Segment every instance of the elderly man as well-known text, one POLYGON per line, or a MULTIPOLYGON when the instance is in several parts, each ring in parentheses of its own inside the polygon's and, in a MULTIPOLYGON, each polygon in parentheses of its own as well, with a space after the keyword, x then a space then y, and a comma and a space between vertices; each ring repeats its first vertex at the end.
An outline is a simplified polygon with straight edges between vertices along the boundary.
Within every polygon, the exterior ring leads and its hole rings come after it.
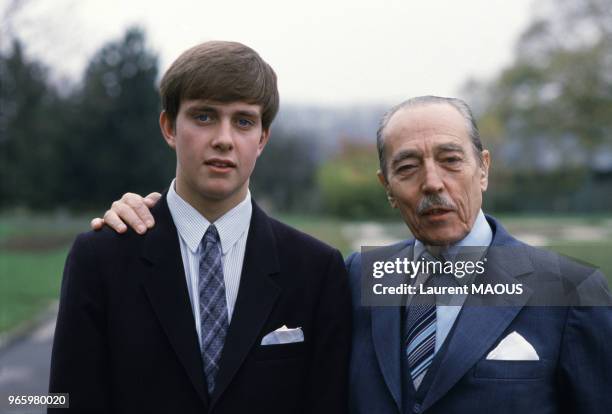
MULTIPOLYGON (((603 413, 612 411, 612 360, 605 344, 612 336, 612 311, 609 307, 529 306, 542 304, 536 291, 520 295, 504 306, 473 306, 468 298, 458 306, 432 306, 422 315, 413 315, 415 308, 360 306, 361 254, 354 254, 346 261, 353 288, 354 312, 353 350, 351 364, 351 408, 354 413, 565 413, 603 413)), ((605 284, 600 273, 521 243, 508 234, 498 221, 482 213, 482 193, 487 189, 490 154, 483 148, 469 107, 462 100, 427 96, 411 99, 393 108, 382 121, 377 136, 380 163, 379 180, 385 188, 391 205, 399 211, 416 239, 387 248, 395 256, 407 256, 416 260, 424 254, 446 252, 463 246, 488 247, 487 275, 489 279, 510 282, 521 280, 531 281, 535 291, 545 279, 553 286, 567 282, 577 290, 584 284, 592 291, 605 284)), ((602 287, 596 305, 609 303, 609 293, 602 287)))
MULTIPOLYGON (((363 292, 365 254, 355 253, 347 259, 353 297, 353 339, 350 372, 350 409, 355 413, 612 413, 612 360, 606 342, 612 338, 612 309, 608 306, 541 306, 541 281, 554 290, 560 285, 575 293, 586 286, 600 295, 598 305, 610 305, 610 297, 601 274, 553 254, 526 245, 513 238, 498 221, 482 212, 482 194, 487 189, 490 154, 483 147, 469 107, 459 99, 426 96, 410 99, 391 109, 382 120, 377 136, 380 167, 378 178, 386 190, 391 207, 398 209, 415 238, 384 248, 384 254, 392 258, 408 258, 415 261, 445 257, 465 246, 480 247, 488 268, 482 279, 516 284, 518 280, 527 282, 524 294, 506 300, 503 307, 488 301, 478 302, 475 295, 458 295, 451 306, 442 306, 437 301, 405 306, 369 306, 363 292)), ((143 224, 147 217, 142 199, 134 195, 127 195, 104 218, 116 228, 121 224, 117 212, 132 225, 143 224)), ((416 279, 425 284, 426 274, 416 279)))

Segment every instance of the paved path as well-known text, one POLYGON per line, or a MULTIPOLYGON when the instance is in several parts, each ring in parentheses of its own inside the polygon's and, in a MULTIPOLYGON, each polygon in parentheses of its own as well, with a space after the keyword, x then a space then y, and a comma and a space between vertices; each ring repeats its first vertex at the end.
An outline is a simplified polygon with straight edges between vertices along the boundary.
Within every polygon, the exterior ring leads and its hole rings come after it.
POLYGON ((12 342, 0 351, 0 414, 33 414, 45 413, 46 409, 40 406, 24 406, 8 405, 8 395, 45 395, 48 391, 48 385, 50 358, 56 315, 52 313, 44 317, 41 324, 30 333, 12 342))

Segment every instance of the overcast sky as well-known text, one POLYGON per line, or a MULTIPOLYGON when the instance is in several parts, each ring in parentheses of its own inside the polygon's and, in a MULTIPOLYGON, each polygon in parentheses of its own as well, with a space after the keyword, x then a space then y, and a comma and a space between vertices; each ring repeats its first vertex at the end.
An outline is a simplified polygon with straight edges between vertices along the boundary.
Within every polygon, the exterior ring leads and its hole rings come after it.
POLYGON ((30 0, 13 23, 16 29, 29 43, 29 52, 42 58, 59 73, 72 78, 79 76, 87 59, 106 41, 121 36, 128 25, 138 24, 145 28, 151 48, 159 53, 162 72, 185 49, 199 42, 212 39, 240 41, 254 48, 277 72, 283 102, 329 104, 372 103, 395 103, 407 97, 421 94, 456 95, 468 77, 490 78, 511 61, 517 36, 527 27, 532 15, 530 11, 531 0, 377 0, 311 0, 307 2, 242 0, 221 1, 187 0, 158 1, 144 0, 30 0))

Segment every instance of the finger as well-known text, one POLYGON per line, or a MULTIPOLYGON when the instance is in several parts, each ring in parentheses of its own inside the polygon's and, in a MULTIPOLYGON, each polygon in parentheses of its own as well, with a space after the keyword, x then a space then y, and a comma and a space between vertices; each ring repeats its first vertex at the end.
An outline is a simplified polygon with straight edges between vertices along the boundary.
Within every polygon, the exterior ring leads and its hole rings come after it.
MULTIPOLYGON (((139 219, 146 227, 151 228, 154 224, 154 220, 146 203, 144 198, 139 195, 130 193, 126 193, 122 199, 123 204, 125 204, 126 208, 131 208, 136 215, 137 215, 139 219)), ((123 217, 118 211, 118 213, 125 222, 127 217, 123 217)))
POLYGON ((90 225, 91 229, 96 231, 101 229, 102 228, 104 224, 104 220, 101 218, 98 217, 91 220, 90 225))
POLYGON ((138 218, 132 210, 127 206, 118 201, 116 201, 112 204, 111 209, 107 210, 104 216, 105 224, 109 226, 119 233, 124 233, 129 226, 139 233, 144 232, 145 228, 143 223, 138 218))
POLYGON ((156 192, 152 192, 145 197, 144 200, 148 207, 153 207, 159 200, 162 196, 160 193, 156 192))
MULTIPOLYGON (((146 206, 150 209, 155 205, 156 205, 162 196, 160 193, 156 192, 152 192, 143 199, 144 202, 146 206)), ((155 222, 154 218, 149 213, 150 219, 148 216, 144 221, 148 228, 152 228, 154 226, 155 222)))
MULTIPOLYGON (((127 226, 131 228, 140 234, 144 234, 146 232, 147 228, 142 218, 138 214, 135 208, 125 202, 121 201, 117 201, 112 204, 111 211, 115 213, 117 217, 117 220, 121 221, 127 226)), ((140 204, 143 204, 142 199, 139 195, 134 195, 140 199, 140 204)))

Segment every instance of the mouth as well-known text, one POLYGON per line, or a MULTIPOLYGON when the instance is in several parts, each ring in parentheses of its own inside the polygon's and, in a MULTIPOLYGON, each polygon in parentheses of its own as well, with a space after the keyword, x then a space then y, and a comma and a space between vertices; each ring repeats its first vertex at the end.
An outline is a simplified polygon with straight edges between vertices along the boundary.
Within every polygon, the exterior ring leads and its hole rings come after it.
POLYGON ((434 207, 426 210, 422 213, 421 214, 422 216, 430 218, 442 218, 448 214, 449 214, 455 211, 454 210, 449 208, 443 207, 434 207))
POLYGON ((213 171, 222 173, 230 171, 232 169, 236 168, 236 164, 232 161, 227 159, 216 158, 212 158, 205 161, 204 164, 209 167, 213 171))

